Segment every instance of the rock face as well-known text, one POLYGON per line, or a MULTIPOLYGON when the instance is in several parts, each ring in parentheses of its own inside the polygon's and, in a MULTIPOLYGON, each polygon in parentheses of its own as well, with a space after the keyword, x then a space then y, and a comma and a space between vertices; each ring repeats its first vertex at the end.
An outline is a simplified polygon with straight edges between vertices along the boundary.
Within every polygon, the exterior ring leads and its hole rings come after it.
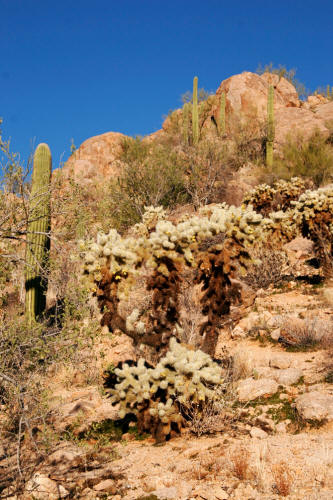
POLYGON ((221 94, 224 90, 226 97, 226 120, 233 122, 241 117, 245 120, 250 120, 256 117, 260 121, 265 122, 267 115, 267 98, 269 85, 274 85, 274 99, 275 139, 274 146, 277 150, 286 140, 289 134, 297 131, 308 138, 316 129, 327 136, 329 132, 325 122, 333 119, 333 103, 327 103, 326 99, 321 96, 309 96, 316 98, 314 104, 311 100, 305 103, 299 100, 294 86, 284 78, 280 78, 276 75, 266 73, 261 76, 248 72, 233 76, 222 82, 216 93, 217 97, 216 103, 212 109, 212 115, 218 120, 219 103, 221 94))
POLYGON ((109 132, 88 139, 81 145, 67 161, 63 169, 65 177, 73 173, 75 182, 87 183, 91 182, 93 178, 108 178, 119 175, 123 165, 119 158, 122 151, 121 143, 127 137, 121 133, 113 132, 109 132))

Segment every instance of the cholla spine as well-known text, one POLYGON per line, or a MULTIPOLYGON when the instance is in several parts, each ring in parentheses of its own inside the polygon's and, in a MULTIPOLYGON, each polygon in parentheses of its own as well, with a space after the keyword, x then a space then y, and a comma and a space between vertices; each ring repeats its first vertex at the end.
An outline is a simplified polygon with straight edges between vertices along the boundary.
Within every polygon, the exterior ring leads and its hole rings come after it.
POLYGON ((266 165, 271 168, 273 164, 273 154, 274 132, 274 88, 271 84, 268 89, 267 112, 267 131, 266 154, 266 165))
POLYGON ((193 99, 192 116, 193 144, 195 145, 198 143, 199 139, 199 125, 198 104, 198 78, 196 75, 193 80, 193 99))
POLYGON ((25 311, 27 319, 31 322, 45 310, 46 300, 46 293, 47 283, 45 274, 48 264, 49 238, 48 233, 50 229, 50 188, 52 164, 51 153, 48 145, 41 143, 36 149, 34 156, 31 195, 30 193, 29 222, 27 232, 26 263, 25 282, 26 295, 25 302, 25 311))

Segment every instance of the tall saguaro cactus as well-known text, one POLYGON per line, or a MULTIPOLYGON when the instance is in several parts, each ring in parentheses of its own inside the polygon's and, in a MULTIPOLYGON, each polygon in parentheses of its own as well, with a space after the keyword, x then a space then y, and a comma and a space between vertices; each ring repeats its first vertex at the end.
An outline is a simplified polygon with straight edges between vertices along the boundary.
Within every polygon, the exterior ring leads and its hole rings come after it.
POLYGON ((194 77, 193 82, 193 101, 192 122, 193 144, 197 144, 199 140, 199 126, 198 105, 198 77, 194 77))
POLYGON ((273 154, 274 132, 274 89, 271 84, 268 91, 267 112, 267 131, 266 154, 266 166, 271 167, 273 164, 273 154))
POLYGON ((45 276, 48 263, 49 241, 48 233, 50 229, 50 188, 52 164, 51 153, 48 145, 43 143, 38 145, 34 155, 31 193, 30 195, 29 220, 27 232, 26 261, 25 286, 26 291, 25 310, 27 319, 32 322, 44 311, 46 303, 46 297, 47 281, 45 276))
POLYGON ((219 135, 222 136, 225 134, 226 125, 225 120, 225 114, 226 98, 224 90, 221 94, 220 106, 219 117, 219 125, 218 127, 219 135))

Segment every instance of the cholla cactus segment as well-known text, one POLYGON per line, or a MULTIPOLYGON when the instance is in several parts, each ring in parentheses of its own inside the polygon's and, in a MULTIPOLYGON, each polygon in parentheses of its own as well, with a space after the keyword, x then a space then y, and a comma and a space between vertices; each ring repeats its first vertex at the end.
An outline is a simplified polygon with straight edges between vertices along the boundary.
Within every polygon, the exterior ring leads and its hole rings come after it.
POLYGON ((147 237, 151 231, 155 229, 157 222, 166 218, 166 213, 165 209, 161 206, 156 207, 152 206, 145 206, 145 211, 142 217, 142 222, 135 225, 134 228, 135 232, 140 236, 144 236, 147 237))
POLYGON ((223 383, 221 368, 206 354, 201 351, 193 351, 178 343, 175 338, 171 338, 168 351, 155 368, 147 368, 143 359, 139 360, 136 366, 123 365, 122 369, 115 370, 118 381, 114 389, 110 390, 112 404, 119 404, 119 418, 124 418, 126 414, 133 414, 137 416, 141 429, 151 431, 151 427, 145 428, 145 421, 149 420, 149 425, 154 421, 153 429, 160 429, 165 438, 170 431, 171 423, 183 424, 183 418, 181 414, 181 405, 185 406, 195 404, 199 405, 216 397, 216 387, 223 383))
POLYGON ((314 248, 317 255, 322 262, 325 272, 331 274, 332 270, 333 246, 333 189, 330 187, 319 189, 315 191, 308 190, 300 197, 298 201, 293 203, 294 209, 293 220, 302 233, 303 236, 311 239, 314 243, 314 248))

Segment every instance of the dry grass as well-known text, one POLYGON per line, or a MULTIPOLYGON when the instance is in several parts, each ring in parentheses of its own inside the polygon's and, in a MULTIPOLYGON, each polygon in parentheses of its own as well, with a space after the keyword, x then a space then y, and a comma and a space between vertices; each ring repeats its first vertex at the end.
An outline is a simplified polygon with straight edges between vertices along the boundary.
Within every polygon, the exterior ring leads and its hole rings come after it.
POLYGON ((251 354, 243 349, 240 349, 235 352, 233 357, 232 372, 232 377, 233 381, 235 381, 246 378, 252 376, 253 372, 254 365, 254 361, 251 354))
POLYGON ((250 453, 248 449, 242 446, 234 450, 230 455, 231 468, 232 472, 238 479, 243 480, 247 478, 250 462, 250 453))
POLYGON ((333 344, 333 325, 332 321, 315 318, 300 320, 287 317, 281 322, 281 338, 283 343, 292 350, 301 351, 310 351, 320 348, 329 349, 333 344))
POLYGON ((284 461, 280 462, 272 465, 271 469, 274 481, 273 488, 280 495, 285 497, 289 495, 291 491, 294 479, 293 474, 290 469, 288 464, 284 461))

